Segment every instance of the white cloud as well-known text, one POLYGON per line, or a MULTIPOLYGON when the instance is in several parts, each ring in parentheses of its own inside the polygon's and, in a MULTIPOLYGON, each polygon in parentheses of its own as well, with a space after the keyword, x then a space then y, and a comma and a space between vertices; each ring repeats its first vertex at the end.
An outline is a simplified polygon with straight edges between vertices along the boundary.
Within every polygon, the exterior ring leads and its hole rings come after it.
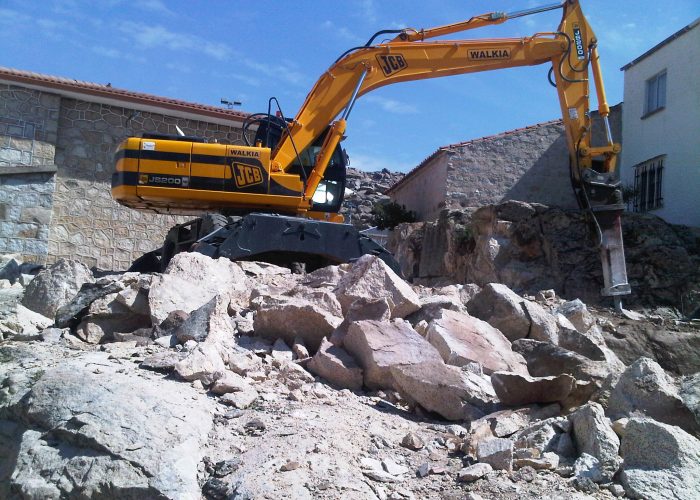
POLYGON ((271 65, 263 63, 250 59, 243 59, 243 64, 257 73, 255 74, 266 76, 272 79, 276 79, 295 85, 305 85, 306 81, 306 76, 295 68, 293 64, 284 61, 278 64, 271 65))
POLYGON ((91 46, 91 51, 98 55, 114 59, 119 59, 123 57, 123 53, 117 49, 109 48, 101 46, 91 46))
POLYGON ((144 48, 167 48, 173 50, 182 50, 190 52, 197 52, 202 53, 218 60, 226 60, 232 55, 232 49, 226 44, 208 41, 197 36, 173 32, 160 25, 149 25, 141 23, 129 22, 125 22, 120 25, 120 30, 126 35, 144 48))
POLYGON ((365 96, 365 101, 379 106, 383 110, 389 113, 405 115, 406 114, 414 114, 418 113, 418 108, 413 105, 395 100, 374 95, 365 96))
POLYGON ((376 7, 373 0, 362 0, 360 3, 361 6, 360 11, 362 18, 366 20, 369 23, 376 23, 377 19, 376 7))
POLYGON ((168 8, 161 0, 141 0, 132 4, 141 9, 167 15, 173 16, 176 14, 168 8))
POLYGON ((30 21, 30 17, 18 11, 4 8, 0 8, 0 26, 3 26, 3 29, 8 29, 6 28, 15 29, 21 25, 26 23, 30 21))
POLYGON ((336 25, 336 24, 329 20, 327 20, 320 25, 326 30, 338 37, 340 40, 346 41, 355 46, 363 45, 366 41, 366 39, 364 39, 356 33, 345 27, 336 25))

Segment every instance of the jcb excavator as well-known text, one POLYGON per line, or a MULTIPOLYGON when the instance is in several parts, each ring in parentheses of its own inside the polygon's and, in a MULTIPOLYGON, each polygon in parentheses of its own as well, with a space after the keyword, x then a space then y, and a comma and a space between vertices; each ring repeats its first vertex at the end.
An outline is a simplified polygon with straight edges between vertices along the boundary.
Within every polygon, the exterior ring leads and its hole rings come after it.
POLYGON ((400 82, 529 65, 550 64, 549 78, 559 97, 569 150, 571 181, 581 208, 589 213, 601 252, 605 284, 601 294, 613 297, 620 308, 620 296, 631 292, 627 280, 620 222, 623 205, 615 170, 620 146, 613 141, 608 120, 609 111, 602 80, 596 38, 583 13, 578 0, 566 0, 557 4, 510 13, 494 12, 475 16, 465 21, 429 29, 382 30, 372 36, 365 45, 346 50, 317 81, 294 119, 284 118, 275 97, 269 100, 267 112, 250 115, 244 124, 245 146, 213 143, 193 137, 148 134, 123 140, 116 154, 116 169, 112 181, 112 195, 119 203, 132 208, 167 214, 211 214, 171 229, 162 248, 143 257, 136 265, 155 264, 163 268, 176 252, 193 250, 215 257, 266 260, 279 263, 304 262, 314 267, 351 260, 365 253, 376 253, 397 270, 396 263, 386 250, 345 223, 338 213, 344 196, 346 156, 340 145, 346 130, 346 124, 357 98, 382 86, 400 82), (515 18, 556 9, 564 11, 558 29, 521 38, 427 41, 434 38, 501 23, 515 18), (589 107, 589 80, 591 74, 596 89, 599 114, 604 123, 606 142, 601 145, 592 145, 592 122, 589 107), (394 36, 391 40, 374 43, 381 36, 394 36))

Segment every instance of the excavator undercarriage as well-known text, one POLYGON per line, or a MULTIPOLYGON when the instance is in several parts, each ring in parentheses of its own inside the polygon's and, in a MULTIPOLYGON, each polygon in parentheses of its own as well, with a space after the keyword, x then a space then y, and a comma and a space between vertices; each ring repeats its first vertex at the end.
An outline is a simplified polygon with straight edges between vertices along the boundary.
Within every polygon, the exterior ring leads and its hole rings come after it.
POLYGON ((168 233, 162 248, 146 254, 135 261, 130 270, 139 272, 164 271, 171 258, 177 253, 185 251, 195 251, 213 258, 223 257, 233 260, 258 260, 290 268, 295 271, 312 271, 319 268, 353 261, 366 254, 378 255, 394 272, 401 275, 400 266, 387 250, 351 225, 274 214, 252 213, 241 217, 212 214, 175 226, 168 233))

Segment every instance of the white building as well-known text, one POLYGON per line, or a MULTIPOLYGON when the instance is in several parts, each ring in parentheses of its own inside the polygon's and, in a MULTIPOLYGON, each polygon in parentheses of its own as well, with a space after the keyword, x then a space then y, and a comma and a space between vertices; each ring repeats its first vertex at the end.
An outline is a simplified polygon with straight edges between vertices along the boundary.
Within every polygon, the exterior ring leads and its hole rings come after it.
POLYGON ((648 212, 661 217, 671 223, 700 227, 700 22, 699 18, 623 67, 624 75, 624 98, 622 126, 622 142, 623 146, 621 172, 623 186, 634 188, 634 196, 629 208, 638 212, 648 212))

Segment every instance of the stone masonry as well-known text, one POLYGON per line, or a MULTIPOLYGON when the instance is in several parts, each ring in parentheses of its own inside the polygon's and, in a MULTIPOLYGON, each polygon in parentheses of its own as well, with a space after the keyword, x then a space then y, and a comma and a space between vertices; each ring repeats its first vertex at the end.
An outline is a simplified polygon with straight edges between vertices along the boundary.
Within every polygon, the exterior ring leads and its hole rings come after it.
POLYGON ((196 114, 198 105, 191 105, 195 112, 187 118, 149 111, 125 101, 123 105, 100 102, 87 92, 82 96, 51 89, 40 90, 32 86, 0 82, 0 253, 19 253, 25 261, 51 263, 60 258, 75 258, 101 269, 125 270, 135 258, 160 246, 166 232, 173 224, 193 218, 158 215, 125 208, 113 201, 110 192, 111 175, 114 169, 113 152, 124 138, 150 132, 176 135, 176 125, 187 134, 226 143, 242 143, 241 115, 231 117, 229 126, 196 114))
MULTIPOLYGON (((562 120, 554 120, 495 135, 451 145, 440 148, 400 181, 389 189, 388 193, 392 200, 417 213, 421 221, 436 220, 443 209, 456 209, 482 206, 512 200, 541 203, 562 208, 577 208, 577 203, 572 191, 569 178, 569 156, 562 120)), ((610 121, 614 140, 619 141, 621 137, 621 104, 611 108, 610 121)), ((594 145, 603 144, 602 125, 594 115, 594 145)))
POLYGON ((49 229, 51 221, 55 175, 54 159, 58 128, 60 97, 35 90, 0 84, 0 252, 21 254, 29 260, 43 262, 47 258, 49 229))

